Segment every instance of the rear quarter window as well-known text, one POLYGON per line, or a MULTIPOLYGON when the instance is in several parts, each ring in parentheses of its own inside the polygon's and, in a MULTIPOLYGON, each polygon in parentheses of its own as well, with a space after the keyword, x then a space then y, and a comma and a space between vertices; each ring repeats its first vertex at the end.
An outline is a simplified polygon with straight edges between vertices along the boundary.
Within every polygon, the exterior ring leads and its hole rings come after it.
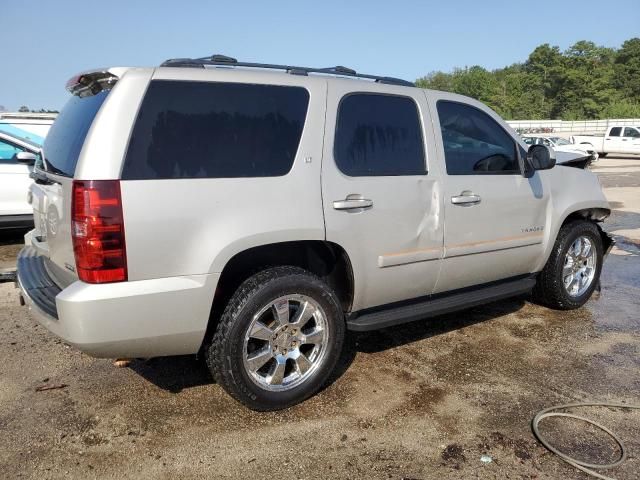
POLYGON ((132 180, 155 179, 260 177, 283 176, 291 169, 297 152, 305 121, 309 99, 308 90, 298 87, 246 84, 156 80, 151 82, 140 109, 131 137, 121 178, 132 180))

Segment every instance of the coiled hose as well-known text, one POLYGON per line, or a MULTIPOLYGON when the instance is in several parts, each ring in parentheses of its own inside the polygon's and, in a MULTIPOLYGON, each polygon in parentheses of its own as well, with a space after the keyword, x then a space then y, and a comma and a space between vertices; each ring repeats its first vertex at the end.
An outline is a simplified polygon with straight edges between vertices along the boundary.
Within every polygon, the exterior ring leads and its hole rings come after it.
POLYGON ((619 408, 636 409, 640 410, 640 405, 633 405, 618 403, 592 403, 575 403, 556 406, 545 409, 536 414, 532 421, 532 429, 535 436, 540 443, 567 463, 580 470, 590 475, 603 480, 616 480, 611 477, 606 476, 594 471, 593 469, 609 469, 620 465, 627 459, 627 451, 621 439, 609 429, 602 425, 592 420, 573 414, 557 412, 557 410, 561 410, 578 407, 602 407, 619 408), (542 436, 539 431, 539 422, 545 418, 550 417, 563 417, 576 419, 590 424, 600 429, 608 434, 616 441, 620 448, 621 452, 619 459, 614 462, 607 464, 593 464, 573 458, 554 447, 547 441, 542 436))

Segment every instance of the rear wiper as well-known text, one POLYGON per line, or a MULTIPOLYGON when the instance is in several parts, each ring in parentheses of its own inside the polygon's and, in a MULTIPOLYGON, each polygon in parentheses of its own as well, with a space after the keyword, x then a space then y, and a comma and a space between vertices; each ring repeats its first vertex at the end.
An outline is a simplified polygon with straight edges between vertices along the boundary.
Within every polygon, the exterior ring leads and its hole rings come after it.
POLYGON ((44 185, 51 185, 59 182, 50 179, 44 172, 37 170, 34 169, 30 174, 30 178, 34 179, 36 183, 44 185))

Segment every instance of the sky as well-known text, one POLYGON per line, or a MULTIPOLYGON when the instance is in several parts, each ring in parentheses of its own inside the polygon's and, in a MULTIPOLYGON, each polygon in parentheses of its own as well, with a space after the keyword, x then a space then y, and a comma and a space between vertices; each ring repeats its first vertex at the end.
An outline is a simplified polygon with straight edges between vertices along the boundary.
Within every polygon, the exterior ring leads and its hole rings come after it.
POLYGON ((169 58, 205 56, 219 52, 246 61, 320 67, 344 65, 364 73, 393 76, 413 80, 436 70, 449 71, 456 67, 479 65, 491 69, 523 61, 536 46, 546 42, 564 49, 579 40, 590 40, 607 47, 618 47, 627 39, 640 36, 640 2, 636 0, 619 0, 614 3, 590 0, 521 1, 469 0, 438 1, 380 0, 307 0, 217 1, 114 0, 106 1, 48 0, 0 0, 0 37, 3 41, 0 50, 0 104, 12 112, 24 104, 32 109, 60 109, 68 98, 63 86, 69 78, 80 71, 103 66, 154 66, 169 58))

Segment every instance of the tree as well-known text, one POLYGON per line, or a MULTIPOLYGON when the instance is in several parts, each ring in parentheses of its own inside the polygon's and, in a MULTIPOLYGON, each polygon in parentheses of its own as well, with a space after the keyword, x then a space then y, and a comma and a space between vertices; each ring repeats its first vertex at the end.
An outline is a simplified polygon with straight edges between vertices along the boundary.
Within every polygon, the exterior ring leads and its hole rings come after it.
POLYGON ((21 112, 28 112, 30 111, 28 107, 23 105, 23 106, 20 107, 18 111, 21 112))
POLYGON ((416 84, 421 87, 454 92, 473 97, 484 102, 506 118, 515 119, 526 119, 561 118, 568 119, 637 117, 640 103, 640 38, 633 38, 624 42, 619 50, 599 46, 587 40, 579 41, 563 52, 556 46, 542 44, 534 49, 525 62, 490 71, 480 66, 457 68, 450 73, 435 71, 417 80, 416 84))
POLYGON ((426 88, 443 91, 453 91, 452 76, 453 75, 449 74, 437 71, 429 73, 426 77, 421 78, 416 81, 416 85, 422 88, 426 88))
POLYGON ((637 99, 640 99, 640 38, 634 38, 624 42, 621 48, 617 53, 614 64, 615 80, 615 86, 621 90, 624 96, 637 99))

